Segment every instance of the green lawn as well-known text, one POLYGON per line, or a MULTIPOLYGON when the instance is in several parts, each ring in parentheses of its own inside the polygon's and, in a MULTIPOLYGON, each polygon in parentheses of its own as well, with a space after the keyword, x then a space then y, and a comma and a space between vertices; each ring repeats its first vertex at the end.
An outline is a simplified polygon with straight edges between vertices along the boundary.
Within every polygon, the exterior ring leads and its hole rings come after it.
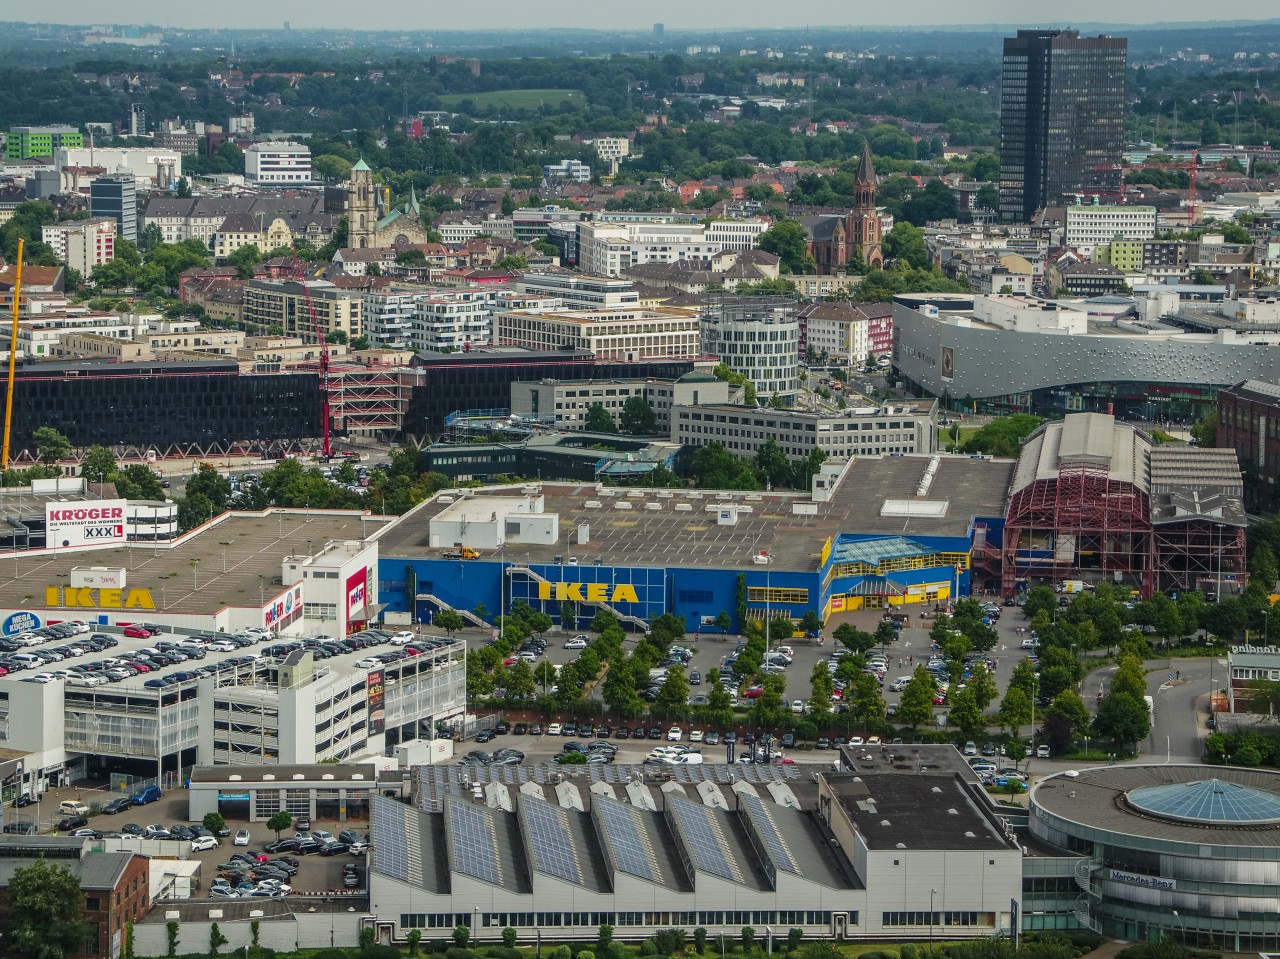
POLYGON ((545 104, 556 106, 566 100, 580 106, 585 104, 585 96, 581 90, 555 89, 517 89, 509 90, 445 95, 440 97, 441 101, 448 106, 457 106, 465 101, 471 101, 479 108, 495 107, 516 110, 534 110, 545 104))

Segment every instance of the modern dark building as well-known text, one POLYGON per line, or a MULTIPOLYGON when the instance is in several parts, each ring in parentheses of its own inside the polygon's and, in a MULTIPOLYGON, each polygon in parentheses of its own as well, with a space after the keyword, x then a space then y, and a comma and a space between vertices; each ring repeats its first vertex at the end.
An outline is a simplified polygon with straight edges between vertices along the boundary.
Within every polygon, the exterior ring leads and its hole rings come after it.
POLYGON ((119 238, 136 243, 138 239, 138 222, 135 177, 130 173, 103 176, 93 180, 90 185, 90 213, 92 217, 109 217, 116 220, 119 238))
POLYGON ((1280 499, 1280 436, 1276 430, 1280 419, 1280 388, 1277 384, 1256 379, 1250 379, 1218 392, 1216 446, 1234 449, 1247 479, 1245 486, 1246 505, 1253 511, 1271 511, 1280 499))
POLYGON ((12 440, 14 449, 34 451, 34 430, 49 425, 65 434, 75 447, 127 445, 164 452, 179 448, 197 452, 217 452, 245 442, 269 451, 273 445, 321 435, 319 381, 316 373, 242 374, 234 361, 213 360, 193 363, 76 361, 31 364, 17 368, 14 394, 12 440))
POLYGON ((446 417, 460 411, 509 409, 511 404, 511 382, 523 380, 558 379, 562 380, 655 378, 675 380, 694 369, 693 361, 688 359, 655 360, 635 363, 598 361, 592 353, 583 351, 546 352, 511 349, 495 349, 458 353, 422 353, 415 358, 414 367, 425 370, 425 378, 413 391, 403 422, 403 433, 412 436, 436 436, 444 430, 446 417))
POLYGON ((1017 37, 1004 40, 1001 99, 1000 212, 1003 221, 1029 223, 1039 207, 1060 203, 1080 193, 1119 193, 1124 128, 1127 39, 1104 36, 1082 38, 1076 30, 1019 30, 1017 37))

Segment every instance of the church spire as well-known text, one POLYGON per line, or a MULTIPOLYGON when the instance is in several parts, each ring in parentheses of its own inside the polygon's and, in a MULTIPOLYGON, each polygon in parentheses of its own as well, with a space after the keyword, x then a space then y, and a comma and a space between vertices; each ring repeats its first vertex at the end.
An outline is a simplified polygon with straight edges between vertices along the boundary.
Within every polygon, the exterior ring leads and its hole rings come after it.
POLYGON ((868 182, 874 183, 876 178, 873 166, 871 152, 869 146, 869 142, 864 141, 864 149, 857 169, 856 180, 861 183, 868 182))

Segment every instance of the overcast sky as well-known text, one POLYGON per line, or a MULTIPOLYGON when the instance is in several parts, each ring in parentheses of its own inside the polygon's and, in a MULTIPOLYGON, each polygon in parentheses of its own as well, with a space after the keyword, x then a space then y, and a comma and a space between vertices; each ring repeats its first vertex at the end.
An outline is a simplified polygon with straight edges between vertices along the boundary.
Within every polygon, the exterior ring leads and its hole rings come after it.
MULTIPOLYGON (((416 2, 357 3, 350 0, 281 0, 272 4, 254 0, 219 0, 215 2, 120 0, 104 6, 99 0, 62 0, 49 7, 31 6, 0 13, 0 19, 21 19, 87 24, 110 22, 182 27, 279 28, 286 19, 294 29, 359 27, 380 30, 474 29, 578 26, 597 29, 649 29, 654 21, 664 22, 669 29, 805 27, 804 17, 813 17, 813 25, 846 25, 841 16, 854 17, 853 26, 909 25, 919 27, 961 24, 1023 23, 1030 9, 1024 0, 973 0, 965 5, 943 0, 917 0, 909 4, 856 4, 844 11, 834 4, 802 9, 774 0, 703 0, 699 3, 671 0, 621 4, 616 0, 567 6, 518 0, 482 0, 474 3, 416 2)), ((1199 0, 1140 0, 1119 5, 1112 0, 1078 0, 1061 24, 1202 21, 1214 10, 1199 0)), ((1268 19, 1277 17, 1275 0, 1240 0, 1224 10, 1234 20, 1268 19)))

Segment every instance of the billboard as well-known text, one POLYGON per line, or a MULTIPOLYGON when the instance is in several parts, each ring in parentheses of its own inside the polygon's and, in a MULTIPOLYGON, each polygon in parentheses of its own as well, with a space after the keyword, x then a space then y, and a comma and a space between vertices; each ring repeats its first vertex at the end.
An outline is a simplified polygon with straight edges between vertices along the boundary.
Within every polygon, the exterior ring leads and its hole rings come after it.
POLYGON ((122 544, 126 542, 125 510, 127 502, 123 499, 76 503, 50 502, 45 503, 46 541, 49 548, 86 545, 103 545, 122 544))
POLYGON ((27 611, 18 611, 5 618, 0 626, 0 632, 5 636, 13 636, 42 627, 42 620, 37 614, 27 611))
POLYGON ((367 707, 368 711, 367 730, 370 735, 382 734, 385 730, 385 696, 384 673, 382 669, 368 672, 367 687, 367 707))
POLYGON ((349 619, 367 606, 367 569, 362 567, 348 578, 346 582, 346 615, 349 619))
POLYGON ((301 583, 291 587, 273 601, 267 604, 263 611, 263 624, 265 628, 275 630, 282 629, 296 619, 302 612, 303 603, 301 583))

